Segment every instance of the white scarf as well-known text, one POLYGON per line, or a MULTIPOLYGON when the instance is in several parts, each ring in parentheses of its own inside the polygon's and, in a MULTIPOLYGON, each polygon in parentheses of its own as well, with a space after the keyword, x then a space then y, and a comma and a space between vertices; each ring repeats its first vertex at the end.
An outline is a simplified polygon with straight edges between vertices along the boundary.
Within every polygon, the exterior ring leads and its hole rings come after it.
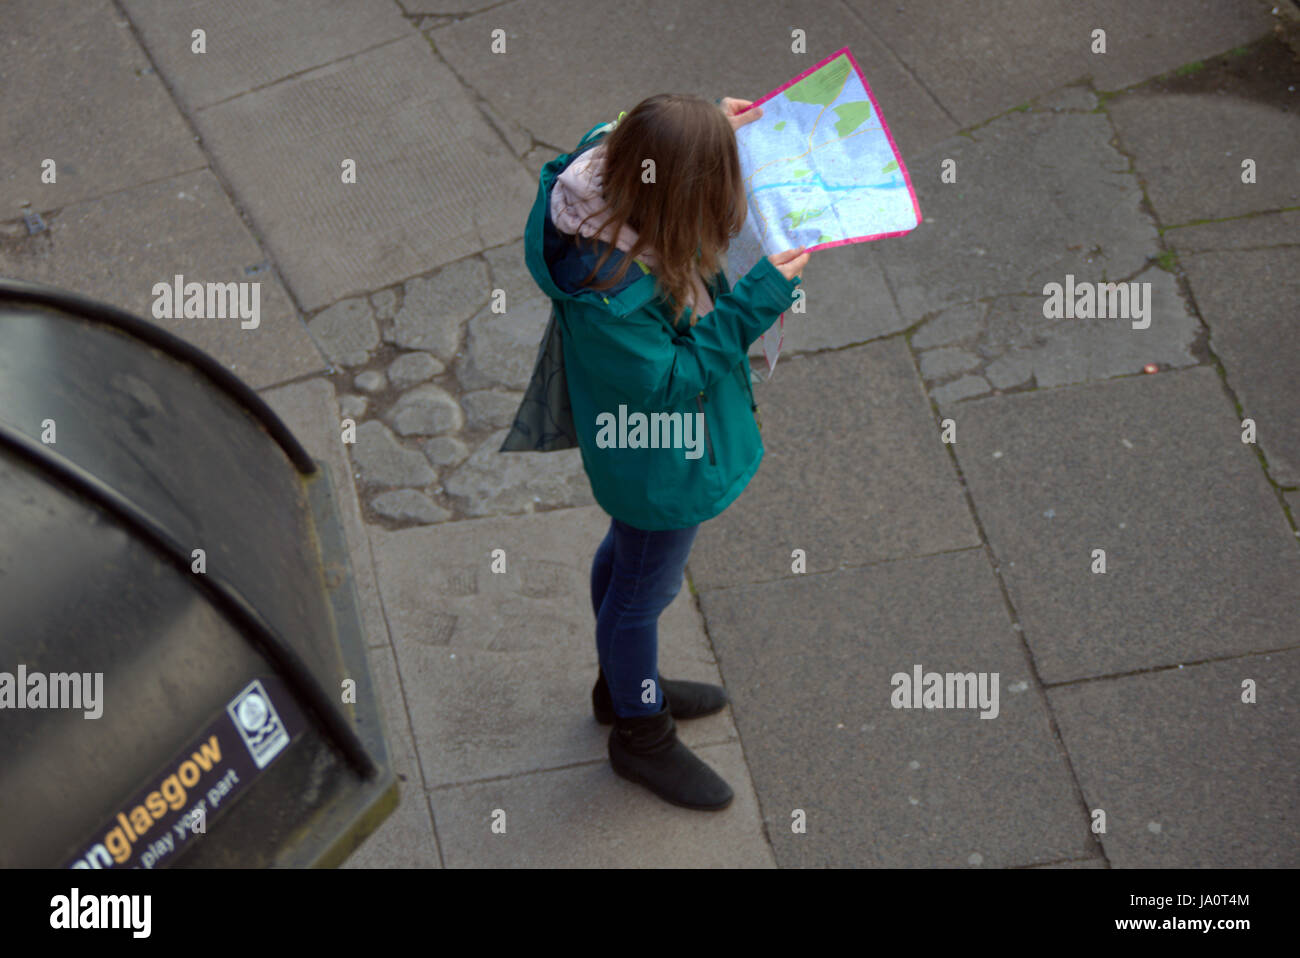
MULTIPOLYGON (((550 198, 550 210, 552 221, 558 230, 569 235, 577 234, 583 218, 607 208, 602 193, 606 145, 602 143, 578 157, 555 180, 550 198)), ((694 283, 691 295, 687 304, 697 316, 703 316, 715 307, 698 269, 692 271, 694 283)), ((613 224, 606 217, 596 215, 581 226, 581 236, 595 237, 609 243, 613 224)), ((626 254, 639 238, 637 232, 625 223, 612 244, 626 254)), ((653 270, 659 262, 654 250, 646 249, 639 257, 653 270)))

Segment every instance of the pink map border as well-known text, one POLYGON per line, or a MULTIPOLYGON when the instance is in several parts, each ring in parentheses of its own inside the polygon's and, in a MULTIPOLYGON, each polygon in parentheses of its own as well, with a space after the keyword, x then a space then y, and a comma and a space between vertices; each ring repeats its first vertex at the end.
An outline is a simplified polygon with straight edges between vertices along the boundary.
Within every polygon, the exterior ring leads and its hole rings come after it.
POLYGON ((846 55, 870 100, 902 174, 912 202, 917 221, 916 226, 909 229, 843 239, 806 248, 807 252, 904 235, 914 230, 923 220, 918 201, 907 168, 873 92, 850 49, 846 46, 828 56, 821 61, 745 108, 742 113, 761 105, 842 55, 846 55))

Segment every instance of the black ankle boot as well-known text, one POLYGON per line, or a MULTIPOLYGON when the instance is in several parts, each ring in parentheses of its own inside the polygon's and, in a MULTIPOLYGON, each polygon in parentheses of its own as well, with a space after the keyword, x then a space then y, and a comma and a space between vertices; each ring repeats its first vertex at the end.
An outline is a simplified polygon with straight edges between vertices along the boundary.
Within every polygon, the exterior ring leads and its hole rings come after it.
POLYGON ((614 771, 622 777, 643 786, 670 803, 691 809, 716 811, 726 808, 733 800, 733 792, 726 782, 677 738, 674 720, 665 703, 664 708, 656 715, 630 718, 615 717, 609 740, 609 756, 614 771))
MULTIPOLYGON (((720 686, 690 681, 666 680, 659 674, 658 679, 660 689, 674 719, 681 720, 696 718, 716 713, 726 706, 728 699, 726 693, 720 686)), ((615 716, 610 693, 603 671, 598 669, 598 678, 592 692, 593 713, 600 724, 613 724, 615 716)))

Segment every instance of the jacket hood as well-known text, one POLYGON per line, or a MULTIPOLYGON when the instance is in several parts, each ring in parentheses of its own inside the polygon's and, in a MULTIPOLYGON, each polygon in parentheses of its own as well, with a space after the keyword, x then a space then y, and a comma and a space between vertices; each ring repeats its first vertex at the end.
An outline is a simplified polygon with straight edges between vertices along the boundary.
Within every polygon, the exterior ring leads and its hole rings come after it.
MULTIPOLYGON (((618 252, 608 260, 599 275, 603 277, 617 271, 621 263, 620 253, 630 250, 637 240, 637 232, 625 225, 613 239, 607 218, 598 215, 605 205, 602 195, 604 154, 600 140, 613 126, 607 123, 591 129, 572 153, 561 155, 545 165, 539 174, 539 189, 525 229, 525 262, 536 284, 552 300, 599 299, 616 314, 625 315, 658 296, 655 280, 646 267, 629 269, 622 282, 608 290, 597 291, 577 289, 580 279, 590 274, 601 254, 594 244, 574 242, 575 233, 585 236, 613 242, 618 252)), ((699 280, 694 296, 706 312, 713 307, 708 288, 699 280)), ((644 251, 638 258, 652 268, 656 259, 653 251, 644 251)))
MULTIPOLYGON (((580 234, 585 237, 599 237, 608 241, 608 218, 597 215, 606 207, 603 197, 604 143, 599 143, 594 147, 574 155, 563 171, 556 176, 552 186, 548 210, 552 222, 559 232, 569 235, 580 234)), ((619 231, 614 245, 625 253, 631 250, 637 238, 636 231, 625 225, 619 231)), ((642 257, 653 266, 653 259, 648 250, 642 257)))
POLYGON ((551 217, 551 196, 558 178, 584 150, 593 148, 601 136, 613 128, 611 123, 596 126, 586 134, 573 152, 560 155, 544 165, 539 174, 538 190, 525 227, 525 263, 534 281, 544 294, 554 301, 567 301, 590 295, 587 291, 572 294, 562 289, 551 269, 563 259, 571 258, 579 252, 574 243, 560 233, 551 217))

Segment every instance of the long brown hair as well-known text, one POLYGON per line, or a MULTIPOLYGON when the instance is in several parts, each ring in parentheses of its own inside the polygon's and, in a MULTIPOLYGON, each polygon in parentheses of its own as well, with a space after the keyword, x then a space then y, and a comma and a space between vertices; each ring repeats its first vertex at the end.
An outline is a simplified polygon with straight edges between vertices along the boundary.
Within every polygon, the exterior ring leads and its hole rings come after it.
POLYGON ((658 287, 675 305, 674 326, 684 312, 695 269, 710 278, 720 269, 720 257, 744 223, 747 205, 735 136, 728 119, 718 107, 695 95, 662 94, 648 97, 627 113, 604 139, 606 156, 603 184, 604 209, 583 219, 583 224, 593 216, 607 217, 614 237, 625 223, 639 234, 616 273, 599 282, 592 283, 616 247, 608 244, 582 285, 605 290, 621 281, 637 256, 649 248, 658 259, 654 270, 658 287), (646 160, 653 160, 653 182, 647 182, 646 160))

